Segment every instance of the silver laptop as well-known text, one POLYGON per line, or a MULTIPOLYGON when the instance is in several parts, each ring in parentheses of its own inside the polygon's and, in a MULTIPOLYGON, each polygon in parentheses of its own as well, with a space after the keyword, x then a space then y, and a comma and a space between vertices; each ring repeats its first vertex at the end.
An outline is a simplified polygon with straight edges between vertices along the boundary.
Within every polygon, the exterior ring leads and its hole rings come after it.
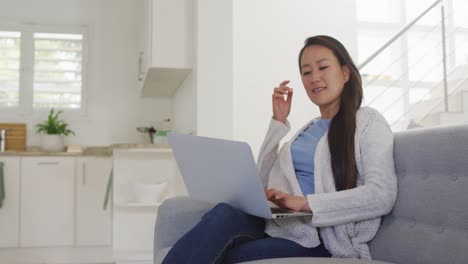
POLYGON ((168 137, 171 146, 178 166, 189 194, 192 199, 208 202, 214 204, 225 202, 249 214, 268 219, 298 216, 312 216, 311 213, 289 211, 277 207, 273 207, 273 204, 267 201, 263 187, 259 177, 257 169, 250 146, 244 142, 233 141, 189 135, 174 133, 170 133, 168 137))

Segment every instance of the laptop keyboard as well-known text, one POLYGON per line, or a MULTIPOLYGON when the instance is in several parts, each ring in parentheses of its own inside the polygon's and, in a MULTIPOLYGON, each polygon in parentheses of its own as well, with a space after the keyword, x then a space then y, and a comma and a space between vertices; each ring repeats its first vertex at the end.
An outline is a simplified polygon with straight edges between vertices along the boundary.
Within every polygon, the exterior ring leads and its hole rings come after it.
POLYGON ((290 213, 292 213, 292 211, 286 209, 278 208, 274 207, 276 208, 270 208, 273 215, 274 214, 290 213))

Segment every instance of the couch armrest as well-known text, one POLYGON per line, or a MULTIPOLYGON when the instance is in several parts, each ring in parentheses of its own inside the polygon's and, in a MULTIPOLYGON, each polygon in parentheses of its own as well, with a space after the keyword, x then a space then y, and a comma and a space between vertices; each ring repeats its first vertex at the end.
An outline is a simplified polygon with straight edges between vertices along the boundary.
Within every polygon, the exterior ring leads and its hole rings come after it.
POLYGON ((192 200, 188 197, 175 197, 166 200, 161 205, 158 210, 155 226, 154 241, 154 253, 155 259, 161 249, 170 247, 181 237, 198 223, 203 215, 213 207, 214 205, 204 202, 192 200))

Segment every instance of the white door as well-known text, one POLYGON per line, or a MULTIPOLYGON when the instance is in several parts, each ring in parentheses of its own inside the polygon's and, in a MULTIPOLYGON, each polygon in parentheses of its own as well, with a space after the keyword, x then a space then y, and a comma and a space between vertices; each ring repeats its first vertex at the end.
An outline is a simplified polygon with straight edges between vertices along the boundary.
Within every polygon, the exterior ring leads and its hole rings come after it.
POLYGON ((19 198, 20 168, 20 157, 0 157, 0 160, 3 164, 4 185, 5 197, 0 208, 0 248, 11 247, 18 247, 19 223, 19 198))
POLYGON ((103 206, 106 193, 106 189, 112 166, 112 161, 110 157, 85 157, 81 158, 77 158, 77 169, 76 186, 77 194, 76 229, 76 246, 102 246, 111 244, 111 225, 112 197, 110 196, 106 210, 103 209, 103 206))
POLYGON ((21 185, 21 210, 20 243, 20 247, 55 246, 72 246, 74 241, 74 173, 75 169, 74 158, 70 157, 23 157, 21 166, 22 170, 21 185))

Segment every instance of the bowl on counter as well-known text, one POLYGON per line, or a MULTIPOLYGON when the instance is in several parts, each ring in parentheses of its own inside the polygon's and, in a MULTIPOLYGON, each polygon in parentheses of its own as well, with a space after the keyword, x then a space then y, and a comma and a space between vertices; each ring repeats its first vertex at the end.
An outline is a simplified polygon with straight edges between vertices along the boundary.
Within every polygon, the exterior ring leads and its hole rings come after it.
POLYGON ((157 183, 150 183, 132 182, 131 187, 133 191, 135 199, 135 202, 145 204, 153 204, 160 203, 166 194, 167 190, 167 181, 162 181, 157 183))

